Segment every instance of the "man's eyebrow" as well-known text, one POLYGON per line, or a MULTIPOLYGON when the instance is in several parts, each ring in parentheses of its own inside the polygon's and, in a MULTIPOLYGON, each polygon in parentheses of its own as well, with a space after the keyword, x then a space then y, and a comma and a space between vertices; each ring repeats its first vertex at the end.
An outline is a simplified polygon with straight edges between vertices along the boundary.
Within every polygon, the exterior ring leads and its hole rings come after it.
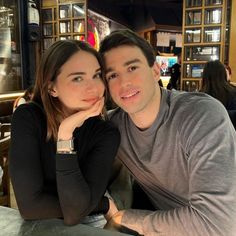
POLYGON ((133 63, 137 63, 138 61, 138 63, 142 61, 141 60, 137 58, 135 59, 133 59, 124 63, 124 66, 127 66, 133 63))
MULTIPOLYGON (((130 60, 124 63, 124 64, 122 65, 127 66, 134 63, 139 63, 142 61, 140 59, 136 58, 131 60, 130 60)), ((113 71, 114 70, 111 66, 110 68, 107 68, 105 72, 106 74, 113 71)))

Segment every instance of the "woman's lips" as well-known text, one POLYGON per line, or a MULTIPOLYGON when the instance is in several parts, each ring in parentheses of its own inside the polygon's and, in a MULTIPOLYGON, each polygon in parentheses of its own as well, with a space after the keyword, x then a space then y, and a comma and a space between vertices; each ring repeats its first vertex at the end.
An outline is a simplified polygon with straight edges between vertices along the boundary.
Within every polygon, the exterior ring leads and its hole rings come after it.
POLYGON ((93 103, 93 104, 97 102, 99 99, 100 98, 95 97, 97 98, 89 98, 82 100, 89 103, 93 103))

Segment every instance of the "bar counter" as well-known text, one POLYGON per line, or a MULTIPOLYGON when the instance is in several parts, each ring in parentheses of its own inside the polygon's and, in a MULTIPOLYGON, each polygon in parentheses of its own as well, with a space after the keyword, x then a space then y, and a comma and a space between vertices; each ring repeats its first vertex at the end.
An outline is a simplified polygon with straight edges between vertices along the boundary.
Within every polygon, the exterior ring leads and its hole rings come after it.
POLYGON ((42 220, 32 221, 24 221, 21 217, 18 210, 0 206, 0 236, 128 236, 128 234, 125 234, 92 227, 85 225, 80 224, 73 226, 64 226, 63 220, 57 219, 42 220))

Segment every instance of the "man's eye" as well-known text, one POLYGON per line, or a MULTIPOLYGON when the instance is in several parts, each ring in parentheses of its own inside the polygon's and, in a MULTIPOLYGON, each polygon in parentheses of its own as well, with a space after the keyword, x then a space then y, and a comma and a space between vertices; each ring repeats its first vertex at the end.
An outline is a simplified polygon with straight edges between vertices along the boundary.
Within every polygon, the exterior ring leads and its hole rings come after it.
POLYGON ((106 76, 106 77, 108 81, 111 80, 112 80, 118 77, 118 74, 114 73, 113 74, 106 76))
POLYGON ((137 66, 132 66, 128 68, 128 71, 131 72, 137 69, 137 66))

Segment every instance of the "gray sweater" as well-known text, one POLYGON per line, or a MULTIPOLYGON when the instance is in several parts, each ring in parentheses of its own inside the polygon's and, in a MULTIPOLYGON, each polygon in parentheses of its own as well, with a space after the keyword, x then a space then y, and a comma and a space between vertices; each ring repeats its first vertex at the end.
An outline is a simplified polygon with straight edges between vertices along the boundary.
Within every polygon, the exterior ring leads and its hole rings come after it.
POLYGON ((119 158, 142 187, 157 210, 153 211, 137 210, 126 210, 121 224, 147 236, 157 235, 176 236, 231 236, 236 235, 236 133, 231 123, 225 108, 216 100, 207 95, 200 93, 187 93, 162 89, 161 104, 159 114, 151 127, 143 131, 139 130, 125 112, 119 109, 110 114, 110 118, 119 128, 121 135, 121 143, 118 153, 119 158))

